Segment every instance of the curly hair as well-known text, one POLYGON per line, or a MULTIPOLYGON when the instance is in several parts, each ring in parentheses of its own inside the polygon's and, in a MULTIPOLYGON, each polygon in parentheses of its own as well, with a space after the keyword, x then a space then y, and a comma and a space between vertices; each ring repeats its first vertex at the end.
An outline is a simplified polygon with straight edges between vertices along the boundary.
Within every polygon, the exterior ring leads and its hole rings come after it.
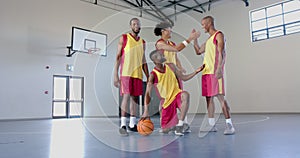
POLYGON ((162 22, 156 25, 156 27, 154 29, 154 34, 157 36, 161 36, 162 34, 162 30, 169 27, 172 28, 172 27, 171 23, 165 21, 163 22, 162 22))

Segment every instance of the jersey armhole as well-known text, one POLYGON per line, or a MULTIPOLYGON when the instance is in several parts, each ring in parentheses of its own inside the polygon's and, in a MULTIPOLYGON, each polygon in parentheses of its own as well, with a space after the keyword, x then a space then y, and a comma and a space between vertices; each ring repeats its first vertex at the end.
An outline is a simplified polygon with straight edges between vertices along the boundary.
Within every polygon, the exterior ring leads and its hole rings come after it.
POLYGON ((156 74, 153 70, 151 73, 154 77, 153 80, 153 84, 157 84, 158 83, 158 79, 156 74))
POLYGON ((218 31, 215 35, 213 41, 214 44, 217 45, 217 41, 216 38, 219 33, 223 33, 220 31, 218 31))

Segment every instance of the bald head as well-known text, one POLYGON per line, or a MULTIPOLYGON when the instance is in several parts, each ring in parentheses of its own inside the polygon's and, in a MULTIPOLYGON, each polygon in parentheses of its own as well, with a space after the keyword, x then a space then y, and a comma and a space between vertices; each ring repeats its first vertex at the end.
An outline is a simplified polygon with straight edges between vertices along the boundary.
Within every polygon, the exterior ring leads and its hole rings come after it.
POLYGON ((215 30, 214 23, 214 18, 211 16, 207 16, 203 18, 201 22, 202 27, 205 32, 205 33, 209 33, 211 29, 212 30, 215 30))
POLYGON ((165 62, 166 60, 163 54, 162 50, 155 50, 151 52, 149 56, 152 61, 156 64, 161 64, 165 62))
POLYGON ((214 25, 214 18, 211 16, 207 16, 205 17, 201 20, 205 20, 207 23, 212 25, 213 27, 214 25))

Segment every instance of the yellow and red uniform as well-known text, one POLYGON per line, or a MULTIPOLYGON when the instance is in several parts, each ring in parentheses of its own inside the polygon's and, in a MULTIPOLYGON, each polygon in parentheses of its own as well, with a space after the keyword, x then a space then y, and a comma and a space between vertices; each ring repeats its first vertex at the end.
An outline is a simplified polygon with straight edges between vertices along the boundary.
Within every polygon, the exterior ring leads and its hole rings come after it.
MULTIPOLYGON (((172 63, 177 66, 176 54, 177 52, 170 51, 164 50, 162 50, 165 58, 166 58, 165 64, 166 62, 166 64, 171 63, 172 63)), ((170 41, 165 41, 162 39, 160 39, 156 42, 155 47, 156 45, 156 49, 158 49, 157 47, 157 43, 161 41, 166 42, 166 44, 167 44, 171 46, 176 46, 176 44, 174 42, 170 41)), ((182 81, 178 79, 178 82, 181 89, 183 89, 183 85, 182 81)))
POLYGON ((162 128, 168 128, 172 127, 176 125, 178 121, 177 112, 177 108, 180 108, 181 104, 181 95, 182 91, 179 86, 177 78, 174 72, 168 64, 165 64, 164 71, 160 71, 157 69, 155 67, 151 73, 154 75, 154 84, 156 88, 157 93, 161 101, 160 102, 161 107, 162 105, 162 109, 161 124, 162 128))
MULTIPOLYGON (((164 55, 166 59, 166 62, 164 63, 172 63, 176 65, 176 53, 178 52, 166 51, 168 50, 163 50, 164 55)), ((166 41, 166 44, 170 45, 171 46, 176 46, 176 44, 174 42, 170 41, 166 41)), ((163 39, 159 39, 156 43, 155 45, 157 50, 158 49, 157 46, 156 46, 158 42, 162 41, 165 42, 163 39)))
POLYGON ((128 34, 124 34, 122 35, 123 37, 122 56, 120 64, 120 70, 121 90, 121 94, 129 94, 135 96, 143 95, 142 94, 143 90, 142 87, 143 71, 142 64, 143 66, 144 46, 145 42, 142 38, 138 37, 136 40, 129 32, 128 34))
MULTIPOLYGON (((207 40, 205 48, 205 52, 203 64, 205 64, 205 67, 202 72, 202 96, 214 96, 220 94, 226 95, 225 94, 224 83, 224 79, 223 77, 219 79, 216 78, 216 72, 217 66, 221 61, 218 60, 220 54, 217 48, 217 42, 216 38, 217 34, 221 33, 222 32, 218 31, 207 40)), ((224 62, 222 66, 222 70, 224 70, 224 62)), ((223 55, 224 60, 225 62, 225 56, 225 52, 223 55)))

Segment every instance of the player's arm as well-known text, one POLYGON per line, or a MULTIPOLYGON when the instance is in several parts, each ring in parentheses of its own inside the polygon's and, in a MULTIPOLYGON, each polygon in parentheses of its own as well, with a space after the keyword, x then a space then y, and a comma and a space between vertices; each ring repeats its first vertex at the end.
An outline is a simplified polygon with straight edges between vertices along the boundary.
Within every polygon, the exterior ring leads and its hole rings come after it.
POLYGON ((189 38, 188 38, 179 44, 175 46, 172 46, 167 44, 163 41, 159 41, 156 45, 157 49, 162 49, 167 51, 178 52, 185 48, 191 41, 199 37, 200 36, 200 32, 193 29, 191 33, 190 34, 189 38))
POLYGON ((198 68, 192 73, 185 75, 180 71, 178 70, 174 64, 172 65, 171 63, 170 65, 172 68, 177 77, 184 81, 187 81, 194 77, 196 75, 203 70, 205 66, 204 64, 198 68))
POLYGON ((154 81, 154 75, 151 73, 148 79, 147 85, 146 88, 145 96, 144 105, 144 112, 142 116, 142 118, 145 118, 149 116, 148 106, 149 106, 151 99, 151 92, 153 87, 154 81))
POLYGON ((120 81, 118 73, 119 71, 120 62, 122 55, 123 38, 122 36, 121 36, 119 40, 118 46, 117 49, 116 59, 115 63, 114 72, 114 86, 118 88, 120 85, 120 81))
POLYGON ((218 56, 218 62, 219 60, 216 70, 216 75, 217 79, 221 78, 223 76, 222 67, 224 63, 225 45, 224 35, 221 31, 221 33, 217 34, 216 38, 217 42, 217 47, 219 55, 218 56))
POLYGON ((186 71, 182 66, 181 62, 178 58, 177 53, 175 57, 176 59, 176 65, 178 68, 182 73, 186 73, 186 71))
POLYGON ((148 82, 149 74, 148 67, 145 56, 145 52, 146 46, 144 42, 143 44, 143 49, 144 51, 143 55, 143 59, 142 63, 143 61, 143 66, 142 67, 147 79, 148 82))
POLYGON ((194 41, 194 49, 196 54, 199 55, 200 55, 205 52, 205 44, 207 43, 204 43, 200 46, 199 46, 197 37, 194 41))

